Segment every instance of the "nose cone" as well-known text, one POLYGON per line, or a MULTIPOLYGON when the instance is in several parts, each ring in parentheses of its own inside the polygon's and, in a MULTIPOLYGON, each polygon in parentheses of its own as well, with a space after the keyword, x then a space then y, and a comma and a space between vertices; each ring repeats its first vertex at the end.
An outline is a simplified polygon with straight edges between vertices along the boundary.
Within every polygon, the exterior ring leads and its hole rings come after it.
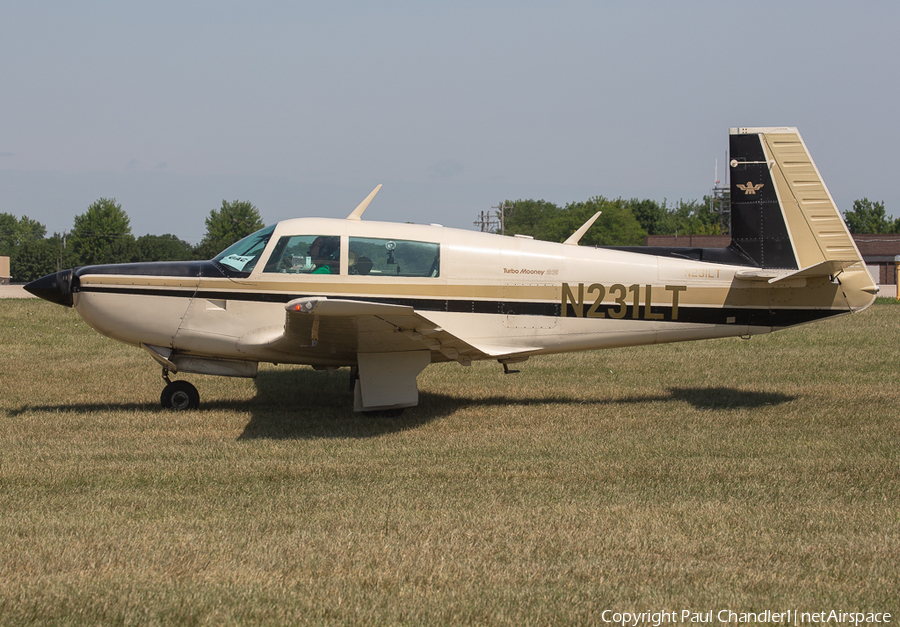
POLYGON ((72 284, 74 275, 73 270, 69 269, 45 276, 30 283, 24 286, 25 290, 38 297, 55 303, 69 307, 73 307, 73 297, 72 284))

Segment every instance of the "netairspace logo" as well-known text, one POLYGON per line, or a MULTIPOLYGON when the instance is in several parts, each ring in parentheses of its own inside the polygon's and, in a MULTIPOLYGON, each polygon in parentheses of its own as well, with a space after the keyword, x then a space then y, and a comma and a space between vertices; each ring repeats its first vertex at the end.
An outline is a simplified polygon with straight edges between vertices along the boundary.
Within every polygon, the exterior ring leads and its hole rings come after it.
POLYGON ((622 612, 611 610, 604 610, 601 615, 601 622, 626 627, 635 627, 649 625, 653 627, 670 624, 773 624, 797 626, 807 624, 843 624, 854 625, 889 624, 893 621, 891 613, 875 612, 853 612, 834 610, 826 610, 815 612, 808 612, 796 610, 748 612, 736 612, 728 609, 699 611, 689 610, 650 612, 622 612))

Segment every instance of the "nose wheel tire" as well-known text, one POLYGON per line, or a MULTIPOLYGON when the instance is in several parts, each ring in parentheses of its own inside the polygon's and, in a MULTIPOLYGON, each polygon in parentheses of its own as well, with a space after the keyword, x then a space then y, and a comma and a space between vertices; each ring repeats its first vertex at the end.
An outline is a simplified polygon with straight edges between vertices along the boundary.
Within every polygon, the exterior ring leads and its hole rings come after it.
POLYGON ((160 400, 162 406, 167 409, 181 410, 194 409, 199 406, 199 393, 195 387, 191 383, 181 380, 168 383, 164 388, 161 395, 160 400))

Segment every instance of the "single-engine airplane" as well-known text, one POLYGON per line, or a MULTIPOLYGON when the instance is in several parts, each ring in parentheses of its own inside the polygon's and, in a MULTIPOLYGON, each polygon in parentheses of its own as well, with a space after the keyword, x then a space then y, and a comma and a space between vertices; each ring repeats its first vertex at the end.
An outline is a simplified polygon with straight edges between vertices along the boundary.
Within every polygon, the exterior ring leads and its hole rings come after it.
POLYGON ((197 408, 200 395, 190 382, 168 379, 173 372, 255 377, 260 362, 306 364, 318 369, 351 368, 355 412, 409 407, 418 404, 417 376, 429 363, 454 361, 466 367, 476 360, 497 360, 505 369, 534 355, 766 333, 867 308, 879 292, 796 128, 738 128, 730 130, 732 241, 726 248, 600 247, 577 246, 598 213, 563 243, 421 225, 361 221, 361 217, 380 185, 345 219, 304 218, 285 220, 253 233, 209 261, 143 263, 85 266, 50 274, 25 286, 32 294, 75 309, 96 331, 125 343, 142 347, 163 368, 162 406, 178 409, 197 408))

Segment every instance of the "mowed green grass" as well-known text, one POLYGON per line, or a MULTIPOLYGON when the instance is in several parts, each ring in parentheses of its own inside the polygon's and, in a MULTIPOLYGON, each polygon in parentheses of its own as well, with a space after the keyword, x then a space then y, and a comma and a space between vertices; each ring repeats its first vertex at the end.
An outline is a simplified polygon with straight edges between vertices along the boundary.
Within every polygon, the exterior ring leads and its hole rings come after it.
POLYGON ((353 415, 346 368, 330 375, 307 368, 265 366, 256 381, 185 375, 200 389, 202 409, 177 414, 159 408, 160 370, 143 351, 104 338, 86 326, 74 311, 37 300, 0 300, 0 625, 440 624, 543 625, 599 623, 602 610, 887 611, 899 617, 900 545, 900 306, 880 302, 863 313, 764 336, 534 358, 508 377, 497 363, 430 365, 419 378, 420 405, 396 417, 353 415))

